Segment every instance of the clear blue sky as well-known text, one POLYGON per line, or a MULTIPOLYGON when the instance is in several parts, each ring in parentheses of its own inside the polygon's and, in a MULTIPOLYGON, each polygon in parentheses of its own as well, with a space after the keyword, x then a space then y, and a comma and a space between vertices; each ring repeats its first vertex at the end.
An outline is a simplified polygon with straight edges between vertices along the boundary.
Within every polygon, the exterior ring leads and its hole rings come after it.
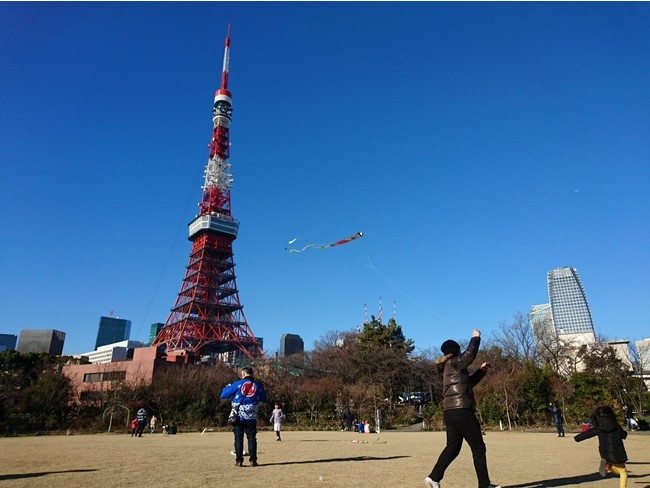
POLYGON ((22 328, 56 328, 66 332, 65 354, 92 351, 100 316, 110 313, 132 320, 132 340, 147 340, 150 323, 165 321, 179 291, 191 247, 186 228, 196 213, 211 134, 212 98, 219 84, 226 25, 232 23, 230 87, 234 102, 231 160, 235 181, 232 197, 233 214, 242 223, 234 248, 239 295, 252 330, 265 341, 266 351, 277 351, 282 333, 300 333, 307 348, 328 331, 352 329, 364 321, 364 305, 376 316, 381 296, 387 320, 396 301, 396 320, 420 350, 438 346, 445 338, 467 339, 475 326, 488 335, 517 312, 527 313, 531 305, 547 302, 546 272, 558 266, 576 266, 584 283, 597 331, 611 338, 637 339, 650 336, 650 4, 646 3, 121 3, 0 3, 0 332, 18 334, 22 328), (290 238, 301 237, 324 244, 359 232, 364 238, 338 248, 289 254, 283 250, 290 238))

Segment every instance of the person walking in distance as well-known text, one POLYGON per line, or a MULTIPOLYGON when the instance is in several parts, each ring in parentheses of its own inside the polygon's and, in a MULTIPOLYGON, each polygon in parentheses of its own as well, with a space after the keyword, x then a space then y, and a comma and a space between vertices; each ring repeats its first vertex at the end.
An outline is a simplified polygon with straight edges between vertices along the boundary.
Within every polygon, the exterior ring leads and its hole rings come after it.
POLYGON ((261 382, 254 380, 253 369, 249 367, 244 367, 241 372, 241 379, 224 387, 219 398, 224 399, 232 399, 231 403, 234 420, 233 429, 236 466, 243 467, 243 438, 246 433, 251 466, 258 467, 256 438, 257 428, 257 418, 259 402, 267 402, 267 395, 264 387, 261 382))
POLYGON ((143 407, 138 410, 138 411, 136 415, 137 421, 137 426, 136 433, 135 433, 137 437, 141 437, 145 427, 147 415, 146 411, 143 407))
POLYGON ((279 403, 275 403, 275 407, 273 411, 271 416, 270 421, 273 425, 274 430, 276 434, 276 441, 281 441, 281 436, 280 434, 282 425, 285 419, 285 416, 281 408, 279 403))
POLYGON ((485 375, 490 363, 483 363, 479 369, 470 375, 467 369, 475 359, 480 345, 480 333, 479 329, 474 329, 472 337, 466 350, 462 354, 459 344, 452 340, 446 340, 440 348, 444 356, 436 361, 437 367, 443 376, 443 394, 444 422, 446 426, 446 435, 447 443, 430 474, 425 480, 427 488, 438 488, 447 468, 460 452, 463 440, 467 441, 472 451, 474 466, 478 480, 478 488, 501 488, 491 483, 487 469, 486 448, 482 435, 480 424, 474 413, 475 403, 473 388, 485 375))

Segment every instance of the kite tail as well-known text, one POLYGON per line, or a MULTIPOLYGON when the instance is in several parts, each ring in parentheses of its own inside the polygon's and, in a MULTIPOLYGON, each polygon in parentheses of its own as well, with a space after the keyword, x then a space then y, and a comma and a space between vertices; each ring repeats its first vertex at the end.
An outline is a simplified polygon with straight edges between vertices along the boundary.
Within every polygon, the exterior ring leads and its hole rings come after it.
POLYGON ((318 249, 330 247, 330 245, 323 245, 311 243, 307 244, 307 245, 300 249, 293 249, 285 248, 285 252, 286 251, 290 253, 298 253, 302 252, 311 247, 312 248, 318 248, 318 249))
MULTIPOLYGON (((303 251, 310 247, 318 249, 324 249, 348 243, 359 238, 363 237, 363 232, 359 232, 351 236, 342 240, 327 245, 321 244, 309 243, 301 249, 291 249, 285 248, 285 251, 292 253, 298 253, 303 251)), ((306 240, 301 238, 292 238, 287 244, 293 244, 299 240, 306 240)))

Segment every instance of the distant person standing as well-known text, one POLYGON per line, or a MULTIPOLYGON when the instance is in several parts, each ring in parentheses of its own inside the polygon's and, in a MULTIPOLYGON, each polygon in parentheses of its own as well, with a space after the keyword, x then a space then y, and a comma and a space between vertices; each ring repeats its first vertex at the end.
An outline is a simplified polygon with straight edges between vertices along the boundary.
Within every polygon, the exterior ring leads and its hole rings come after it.
POLYGON ((267 395, 263 385, 253 378, 253 369, 249 367, 244 367, 241 373, 241 379, 225 387, 220 395, 221 399, 231 399, 232 410, 236 411, 237 421, 232 425, 234 437, 234 444, 236 459, 236 466, 243 467, 243 438, 246 433, 251 466, 258 466, 257 459, 257 448, 256 439, 258 406, 259 402, 267 402, 267 395))
POLYGON ((348 432, 352 431, 352 428, 354 417, 351 411, 349 410, 348 410, 345 415, 345 428, 348 432))
POLYGON ((624 417, 625 423, 629 431, 635 430, 634 427, 633 421, 634 421, 632 409, 631 410, 628 406, 624 406, 623 409, 624 413, 624 417))
POLYGON ((446 446, 440 455, 430 475, 425 479, 425 483, 428 488, 438 488, 447 468, 459 454, 464 440, 469 444, 472 452, 479 488, 501 488, 491 483, 488 472, 486 456, 486 447, 482 437, 482 432, 479 422, 474 413, 476 401, 474 397, 473 388, 485 375, 490 363, 483 363, 479 369, 470 375, 467 368, 475 360, 480 344, 480 333, 479 329, 474 329, 473 334, 466 351, 461 354, 461 349, 458 343, 452 340, 446 340, 440 348, 444 356, 436 361, 438 369, 443 375, 443 392, 444 422, 446 426, 446 446))
POLYGON ((150 432, 152 433, 156 432, 156 427, 157 419, 155 415, 154 414, 150 420, 150 432))
POLYGON ((554 421, 558 435, 558 437, 565 437, 565 433, 563 427, 563 423, 564 419, 562 409, 552 403, 550 403, 547 408, 547 411, 553 414, 554 418, 554 421))
POLYGON ((137 413, 136 415, 137 421, 137 428, 135 433, 137 437, 142 437, 142 434, 144 430, 146 423, 147 414, 145 409, 144 408, 140 408, 137 413))
POLYGON ((279 403, 276 403, 269 422, 273 424, 274 430, 276 434, 276 441, 281 441, 281 436, 280 434, 282 425, 285 419, 285 416, 281 408, 279 403))
POLYGON ((132 437, 135 436, 138 424, 137 418, 134 418, 131 422, 131 435, 132 437))

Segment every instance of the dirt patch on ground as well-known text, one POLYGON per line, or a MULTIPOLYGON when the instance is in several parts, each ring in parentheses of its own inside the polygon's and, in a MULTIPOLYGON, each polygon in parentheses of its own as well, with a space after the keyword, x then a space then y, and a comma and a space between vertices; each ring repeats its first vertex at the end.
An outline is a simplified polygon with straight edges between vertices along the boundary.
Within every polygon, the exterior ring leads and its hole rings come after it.
MULTIPOLYGON (((177 487, 182 488, 210 487, 265 488, 307 487, 330 488, 375 487, 424 487, 423 481, 430 471, 445 443, 444 432, 388 432, 366 435, 344 432, 300 432, 286 431, 281 442, 276 442, 274 432, 258 432, 259 467, 234 467, 232 433, 183 433, 171 436, 160 434, 146 434, 141 438, 133 438, 126 434, 112 434, 0 438, 0 487, 51 488, 177 487)), ((525 488, 589 486, 618 488, 619 479, 610 475, 602 480, 597 473, 599 462, 597 438, 576 444, 569 433, 564 439, 549 433, 489 432, 484 438, 488 448, 488 464, 492 481, 506 488, 520 487, 525 488)), ((625 443, 628 455, 629 488, 650 488, 650 433, 631 433, 625 443)), ((460 455, 447 471, 442 486, 452 488, 475 488, 476 482, 469 446, 464 445, 460 455)))

